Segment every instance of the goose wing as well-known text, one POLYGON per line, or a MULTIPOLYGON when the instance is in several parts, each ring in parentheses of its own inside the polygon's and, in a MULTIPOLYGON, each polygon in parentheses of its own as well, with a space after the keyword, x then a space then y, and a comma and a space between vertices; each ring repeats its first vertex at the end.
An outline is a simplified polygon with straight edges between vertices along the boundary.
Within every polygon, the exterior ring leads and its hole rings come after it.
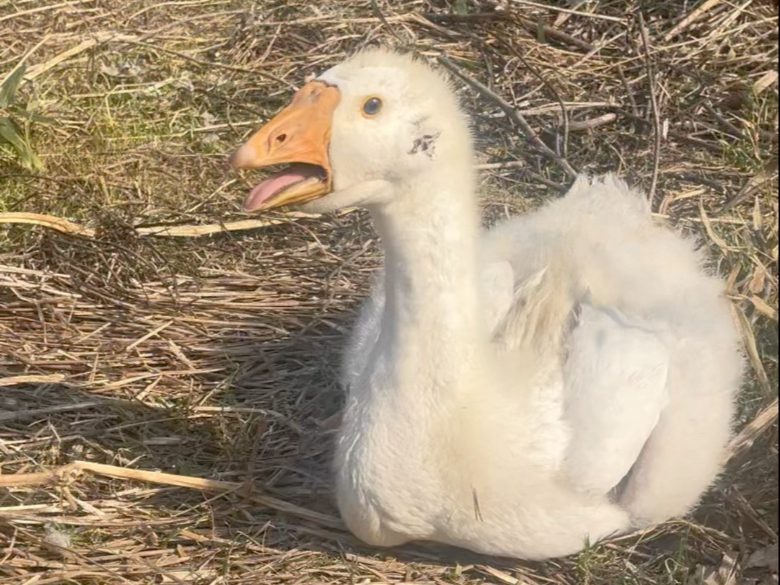
POLYGON ((564 368, 564 416, 570 427, 571 439, 566 451, 563 470, 571 484, 581 491, 608 493, 627 475, 655 427, 668 401, 667 380, 669 357, 667 348, 653 329, 629 321, 616 310, 596 307, 586 302, 579 304, 579 315, 567 341, 564 368))

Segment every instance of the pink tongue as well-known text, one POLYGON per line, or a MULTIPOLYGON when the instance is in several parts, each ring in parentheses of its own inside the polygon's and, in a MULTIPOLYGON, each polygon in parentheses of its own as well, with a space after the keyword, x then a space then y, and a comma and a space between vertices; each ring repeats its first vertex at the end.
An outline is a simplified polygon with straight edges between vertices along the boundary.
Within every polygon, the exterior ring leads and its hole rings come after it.
POLYGON ((318 176, 319 169, 313 166, 300 164, 301 165, 294 165, 284 172, 272 176, 254 187, 244 201, 244 209, 249 212, 255 211, 261 207, 263 203, 292 185, 303 181, 309 178, 318 176))

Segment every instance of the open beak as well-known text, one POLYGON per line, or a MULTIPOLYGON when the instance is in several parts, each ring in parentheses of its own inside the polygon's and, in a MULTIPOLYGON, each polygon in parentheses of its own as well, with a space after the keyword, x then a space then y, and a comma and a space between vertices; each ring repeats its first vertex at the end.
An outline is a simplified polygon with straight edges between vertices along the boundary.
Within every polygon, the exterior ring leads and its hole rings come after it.
POLYGON ((257 132, 229 158, 229 162, 235 168, 257 168, 280 164, 291 165, 288 169, 267 179, 255 187, 244 201, 244 210, 252 212, 287 205, 304 203, 326 195, 332 190, 332 176, 328 153, 333 113, 340 100, 339 89, 319 81, 313 81, 308 83, 297 92, 288 106, 257 132))

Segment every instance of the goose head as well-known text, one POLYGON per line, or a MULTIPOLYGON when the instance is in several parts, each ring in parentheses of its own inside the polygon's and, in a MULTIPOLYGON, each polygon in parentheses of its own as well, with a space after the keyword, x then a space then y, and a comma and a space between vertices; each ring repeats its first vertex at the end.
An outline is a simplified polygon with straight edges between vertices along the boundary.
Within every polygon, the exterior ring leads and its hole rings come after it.
POLYGON ((298 90, 289 105, 253 135, 230 158, 234 168, 260 168, 283 165, 283 170, 257 185, 244 200, 245 210, 252 212, 290 205, 317 212, 355 206, 381 206, 395 200, 417 196, 422 189, 408 189, 409 185, 428 184, 431 177, 446 181, 469 182, 472 165, 472 147, 467 121, 447 80, 438 72, 408 56, 381 50, 365 51, 330 69, 298 90))

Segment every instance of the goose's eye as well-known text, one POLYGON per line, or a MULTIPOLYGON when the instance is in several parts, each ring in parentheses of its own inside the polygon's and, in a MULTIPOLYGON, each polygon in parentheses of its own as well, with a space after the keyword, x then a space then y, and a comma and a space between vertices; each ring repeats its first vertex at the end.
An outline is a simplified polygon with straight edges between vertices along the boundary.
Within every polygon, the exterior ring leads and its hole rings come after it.
POLYGON ((368 97, 364 102, 362 108, 362 112, 364 116, 368 117, 372 117, 379 113, 381 109, 383 104, 381 99, 377 97, 368 97))

